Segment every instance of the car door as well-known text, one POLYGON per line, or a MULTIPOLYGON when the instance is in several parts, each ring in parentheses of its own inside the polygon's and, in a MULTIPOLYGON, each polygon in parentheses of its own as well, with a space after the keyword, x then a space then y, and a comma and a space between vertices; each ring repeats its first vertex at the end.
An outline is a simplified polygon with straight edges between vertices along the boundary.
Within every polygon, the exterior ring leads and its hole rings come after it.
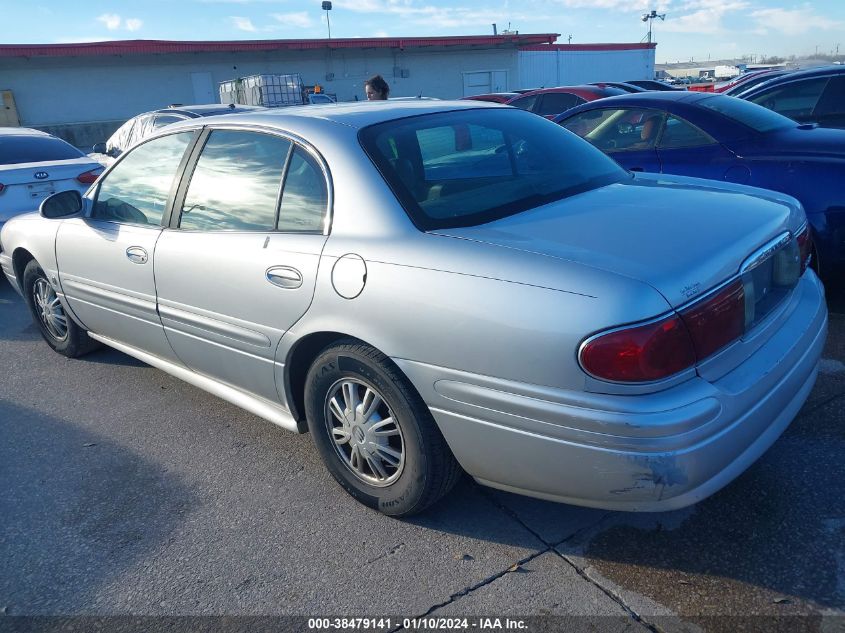
POLYGON ((326 168, 314 151, 285 137, 256 131, 220 128, 207 131, 191 164, 191 177, 180 187, 171 227, 162 234, 156 249, 155 260, 158 307, 167 337, 179 358, 190 368, 202 374, 273 401, 280 400, 282 369, 275 364, 275 353, 282 336, 305 313, 312 300, 320 256, 327 235, 329 199, 326 168))
POLYGON ((693 124, 675 115, 668 115, 661 135, 656 144, 662 172, 666 173, 745 183, 748 179, 749 173, 747 168, 737 156, 728 150, 711 136, 693 124))
POLYGON ((86 202, 87 216, 63 221, 57 233, 56 250, 60 283, 69 307, 88 330, 166 359, 174 360, 175 356, 166 338, 157 312, 153 259, 156 244, 161 234, 189 148, 196 139, 194 131, 184 131, 148 141, 127 154, 99 182, 86 202))

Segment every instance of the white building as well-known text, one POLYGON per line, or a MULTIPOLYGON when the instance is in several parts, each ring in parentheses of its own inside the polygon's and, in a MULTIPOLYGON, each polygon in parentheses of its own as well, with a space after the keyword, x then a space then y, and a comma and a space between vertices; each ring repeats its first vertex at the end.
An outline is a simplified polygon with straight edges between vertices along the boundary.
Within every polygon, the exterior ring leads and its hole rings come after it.
POLYGON ((125 120, 138 113, 174 104, 218 103, 218 83, 248 75, 299 73, 305 85, 318 85, 342 101, 364 98, 363 80, 379 73, 390 83, 392 97, 421 95, 449 99, 489 92, 594 81, 653 77, 654 44, 553 45, 559 35, 506 33, 501 35, 406 38, 371 38, 197 42, 136 40, 72 44, 0 45, 0 125, 20 125, 48 130, 81 147, 104 139, 125 120))

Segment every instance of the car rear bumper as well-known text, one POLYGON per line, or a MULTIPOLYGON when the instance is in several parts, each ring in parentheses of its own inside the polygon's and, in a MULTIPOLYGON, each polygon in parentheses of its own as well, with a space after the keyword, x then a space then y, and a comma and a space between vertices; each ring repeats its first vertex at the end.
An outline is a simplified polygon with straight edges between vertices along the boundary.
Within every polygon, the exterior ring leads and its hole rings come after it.
POLYGON ((737 477, 767 450, 795 417, 812 389, 827 330, 827 315, 821 283, 809 272, 795 290, 778 326, 767 341, 737 367, 712 383, 697 377, 661 392, 635 396, 594 394, 527 385, 423 365, 401 359, 395 360, 421 391, 448 443, 463 468, 482 484, 531 496, 585 506, 627 511, 659 511, 685 507, 709 496, 737 477))

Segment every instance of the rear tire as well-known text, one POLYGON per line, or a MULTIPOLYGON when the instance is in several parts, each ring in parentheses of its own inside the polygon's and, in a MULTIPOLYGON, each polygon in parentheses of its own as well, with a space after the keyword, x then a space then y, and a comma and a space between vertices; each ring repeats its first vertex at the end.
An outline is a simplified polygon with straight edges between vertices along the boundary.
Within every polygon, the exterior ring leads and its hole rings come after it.
POLYGON ((23 293, 32 316, 45 340, 52 349, 65 356, 73 358, 81 356, 99 347, 99 343, 91 339, 85 330, 78 326, 66 313, 53 287, 37 260, 32 260, 26 265, 22 278, 23 293))
POLYGON ((403 517, 421 512, 447 494, 459 479, 462 472, 425 404, 414 388, 390 359, 370 346, 348 339, 325 349, 314 361, 306 378, 305 403, 308 426, 321 457, 335 480, 358 501, 387 515, 403 517))

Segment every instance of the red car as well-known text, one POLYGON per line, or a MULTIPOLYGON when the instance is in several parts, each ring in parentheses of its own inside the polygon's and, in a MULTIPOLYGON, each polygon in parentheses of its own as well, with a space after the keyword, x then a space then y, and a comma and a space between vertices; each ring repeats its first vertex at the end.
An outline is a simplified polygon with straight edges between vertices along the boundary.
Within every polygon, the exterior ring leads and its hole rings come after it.
POLYGON ((628 94, 619 88, 609 87, 601 87, 590 85, 577 85, 540 89, 521 94, 505 102, 509 105, 538 114, 550 119, 573 107, 605 97, 628 94))
POLYGON ((462 100, 476 100, 500 103, 505 103, 521 94, 517 92, 501 92, 499 93, 490 93, 463 97, 462 100))
POLYGON ((745 84, 753 79, 755 82, 747 84, 749 88, 760 81, 766 80, 784 74, 789 71, 777 69, 764 69, 764 70, 745 72, 725 82, 717 83, 714 87, 714 92, 721 93, 740 87, 736 92, 746 89, 745 84))

